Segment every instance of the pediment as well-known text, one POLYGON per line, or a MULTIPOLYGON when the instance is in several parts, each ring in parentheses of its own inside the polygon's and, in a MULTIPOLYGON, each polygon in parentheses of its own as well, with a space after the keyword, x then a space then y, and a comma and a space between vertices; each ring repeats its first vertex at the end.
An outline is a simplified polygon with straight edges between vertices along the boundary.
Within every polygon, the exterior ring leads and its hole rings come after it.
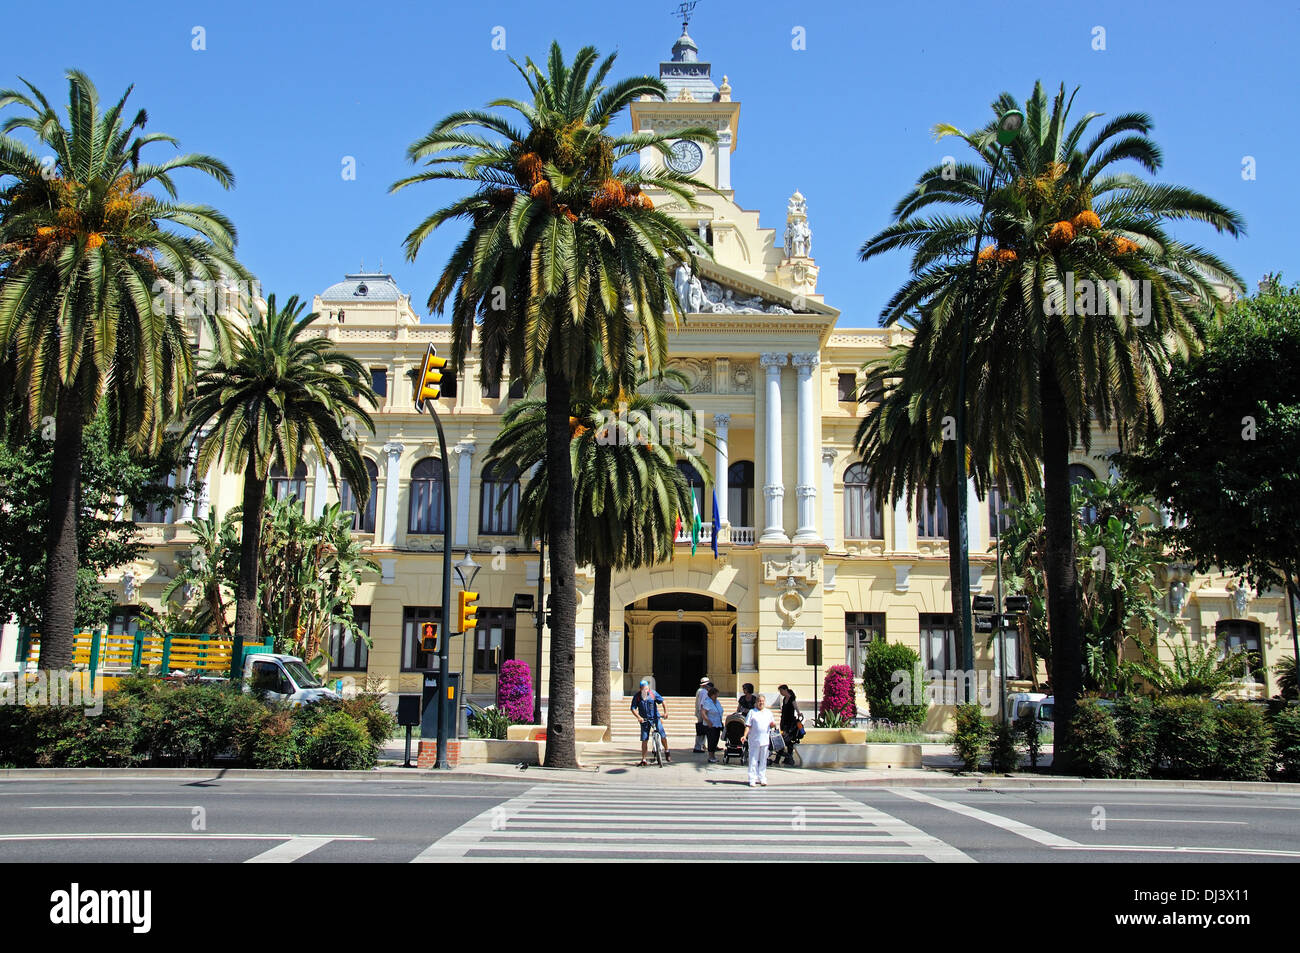
POLYGON ((687 265, 679 265, 674 273, 673 282, 679 305, 685 314, 750 314, 791 315, 797 313, 818 313, 805 298, 801 309, 795 310, 794 294, 777 286, 734 274, 727 274, 731 270, 700 260, 694 273, 687 265))

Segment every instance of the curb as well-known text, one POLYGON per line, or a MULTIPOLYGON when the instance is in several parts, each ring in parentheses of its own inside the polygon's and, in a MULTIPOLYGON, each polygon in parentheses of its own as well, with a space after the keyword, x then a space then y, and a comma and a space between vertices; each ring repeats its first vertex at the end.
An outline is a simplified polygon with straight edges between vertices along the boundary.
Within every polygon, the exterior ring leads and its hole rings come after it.
MULTIPOLYGON (((517 772, 518 776, 456 769, 442 771, 388 767, 366 771, 158 768, 0 768, 0 780, 155 780, 162 779, 291 781, 296 780, 341 780, 359 782, 485 782, 515 784, 558 783, 589 784, 605 783, 600 772, 590 769, 551 769, 531 765, 527 771, 517 772)), ((933 775, 865 778, 827 776, 779 783, 773 787, 915 787, 978 790, 1082 789, 1093 790, 1109 789, 1162 791, 1181 790, 1300 796, 1300 785, 1284 782, 1259 782, 1140 779, 1094 779, 1075 777, 1024 777, 997 775, 954 775, 936 770, 933 775)), ((663 784, 651 783, 645 786, 660 787, 706 786, 720 783, 706 778, 670 779, 663 784)), ((608 783, 622 785, 629 782, 619 781, 608 783)))

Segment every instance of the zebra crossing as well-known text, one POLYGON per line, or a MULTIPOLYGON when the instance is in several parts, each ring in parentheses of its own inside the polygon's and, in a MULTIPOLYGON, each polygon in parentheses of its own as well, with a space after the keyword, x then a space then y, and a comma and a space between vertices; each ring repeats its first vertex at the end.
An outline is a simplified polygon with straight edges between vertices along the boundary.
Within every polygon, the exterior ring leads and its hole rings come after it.
POLYGON ((479 861, 730 861, 765 854, 793 860, 974 862, 967 854, 878 809, 825 789, 717 787, 702 791, 698 789, 584 787, 566 784, 539 784, 519 796, 488 809, 426 848, 412 862, 479 861))

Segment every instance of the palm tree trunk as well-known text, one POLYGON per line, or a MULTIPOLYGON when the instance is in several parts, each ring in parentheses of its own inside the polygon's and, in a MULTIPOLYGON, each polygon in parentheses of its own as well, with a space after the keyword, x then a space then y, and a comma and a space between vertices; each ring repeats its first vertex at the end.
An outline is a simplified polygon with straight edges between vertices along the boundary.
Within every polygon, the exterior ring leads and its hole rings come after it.
POLYGON ((1072 739, 1071 724, 1080 692, 1082 659, 1077 584, 1077 560, 1075 550, 1075 515, 1071 507, 1071 490, 1068 471, 1070 442, 1064 395, 1045 361, 1040 386, 1044 472, 1045 575, 1047 579, 1047 615, 1053 654, 1052 686, 1055 702, 1053 771, 1068 774, 1072 765, 1072 739))
POLYGON ((593 633, 591 657, 593 671, 592 685, 591 724, 610 727, 610 637, 609 624, 611 608, 611 591, 612 569, 608 566, 596 565, 595 572, 593 615, 593 633))
POLYGON ((548 516, 547 533, 551 563, 551 615, 550 674, 545 763, 547 767, 577 767, 575 729, 575 686, 576 562, 574 528, 574 489, 570 453, 570 417, 571 385, 560 368, 558 335, 552 339, 548 356, 546 382, 546 458, 548 489, 548 516))
POLYGON ((265 498, 266 482, 259 478, 251 454, 244 473, 241 548, 235 626, 235 648, 242 648, 242 644, 257 642, 259 635, 258 629, 259 617, 258 585, 261 541, 262 512, 265 498))
POLYGON ((51 459, 51 477, 47 532, 45 594, 41 626, 41 637, 38 667, 43 670, 71 669, 73 661, 79 552, 77 533, 84 426, 80 381, 71 388, 60 388, 54 443, 51 459))

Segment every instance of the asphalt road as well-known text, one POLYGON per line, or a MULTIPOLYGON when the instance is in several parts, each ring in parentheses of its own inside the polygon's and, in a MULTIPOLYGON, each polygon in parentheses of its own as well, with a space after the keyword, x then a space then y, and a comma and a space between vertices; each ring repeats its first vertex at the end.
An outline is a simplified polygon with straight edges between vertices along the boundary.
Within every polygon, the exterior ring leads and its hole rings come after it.
POLYGON ((504 860, 737 860, 755 857, 841 861, 1103 863, 1128 862, 1259 862, 1300 860, 1300 796, 1210 791, 1083 788, 985 789, 798 786, 751 789, 739 784, 657 788, 596 783, 188 778, 64 780, 18 779, 0 781, 0 862, 396 862, 504 860))

